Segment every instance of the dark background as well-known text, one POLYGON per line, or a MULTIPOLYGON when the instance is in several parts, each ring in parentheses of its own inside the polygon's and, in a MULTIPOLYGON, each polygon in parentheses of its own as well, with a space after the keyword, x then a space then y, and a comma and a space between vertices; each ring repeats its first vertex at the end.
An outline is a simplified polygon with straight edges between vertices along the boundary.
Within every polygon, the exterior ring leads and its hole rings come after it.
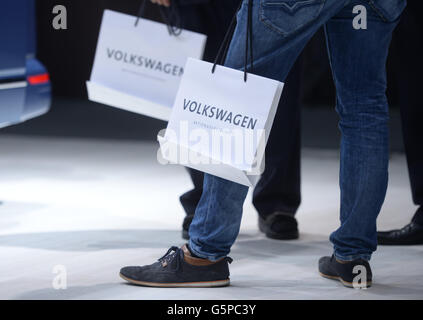
MULTIPOLYGON (((107 8, 129 14, 135 15, 138 11, 141 1, 137 0, 64 0, 59 2, 67 8, 67 30, 55 30, 52 26, 53 13, 52 8, 59 3, 53 0, 37 0, 36 5, 37 29, 38 33, 37 46, 37 56, 45 65, 49 71, 53 86, 53 102, 51 111, 46 115, 28 122, 2 130, 4 133, 77 137, 154 140, 159 130, 167 126, 164 122, 91 102, 87 100, 85 81, 89 79, 95 51, 103 10, 107 8)), ((339 133, 337 129, 338 118, 334 110, 335 94, 326 52, 323 32, 319 31, 307 46, 303 54, 303 70, 301 99, 303 107, 303 145, 308 147, 337 148, 339 143, 339 133)), ((397 106, 397 91, 394 70, 398 69, 398 62, 393 57, 396 49, 395 34, 388 64, 388 75, 389 81, 388 96, 391 107, 391 148, 396 151, 403 151, 399 114, 397 106)), ((158 20, 158 10, 151 4, 146 11, 146 17, 158 20)))

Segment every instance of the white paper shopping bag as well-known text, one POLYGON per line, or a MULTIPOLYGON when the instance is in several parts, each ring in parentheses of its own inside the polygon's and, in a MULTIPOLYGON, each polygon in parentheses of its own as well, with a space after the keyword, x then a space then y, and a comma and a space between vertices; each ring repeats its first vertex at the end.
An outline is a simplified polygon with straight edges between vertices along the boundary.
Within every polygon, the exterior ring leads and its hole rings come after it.
POLYGON ((136 17, 108 10, 104 11, 91 77, 87 84, 89 99, 105 104, 168 121, 181 78, 184 72, 184 66, 188 57, 202 58, 206 40, 206 36, 191 31, 183 30, 178 36, 170 35, 165 24, 156 22, 141 18, 135 27, 136 17))
POLYGON ((220 66, 212 73, 212 64, 195 59, 188 59, 168 124, 166 131, 158 136, 161 154, 164 159, 172 163, 177 163, 239 183, 249 186, 254 186, 259 178, 265 147, 271 128, 283 87, 283 83, 248 73, 247 81, 244 81, 244 72, 220 66))

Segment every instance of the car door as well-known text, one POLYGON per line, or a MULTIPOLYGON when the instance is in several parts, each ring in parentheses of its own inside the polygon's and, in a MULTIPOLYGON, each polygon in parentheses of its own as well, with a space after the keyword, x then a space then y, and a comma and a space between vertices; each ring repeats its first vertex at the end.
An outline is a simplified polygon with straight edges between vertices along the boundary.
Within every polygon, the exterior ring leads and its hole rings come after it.
POLYGON ((25 90, 27 85, 26 76, 27 28, 27 0, 15 0, 11 1, 0 1, 0 127, 2 127, 18 122, 24 107, 25 99, 25 90))

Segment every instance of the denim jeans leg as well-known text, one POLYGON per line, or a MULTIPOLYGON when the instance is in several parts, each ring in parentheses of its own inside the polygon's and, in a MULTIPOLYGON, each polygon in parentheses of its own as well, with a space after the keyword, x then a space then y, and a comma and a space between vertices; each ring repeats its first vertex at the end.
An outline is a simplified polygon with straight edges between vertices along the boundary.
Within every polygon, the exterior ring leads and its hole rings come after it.
MULTIPOLYGON (((284 81, 290 69, 307 42, 321 26, 344 7, 344 3, 338 0, 310 0, 307 6, 297 6, 294 12, 287 12, 285 6, 276 6, 269 1, 253 1, 253 25, 254 73, 263 76, 281 81, 284 81)), ((190 238, 189 244, 191 249, 197 256, 214 260, 218 259, 227 255, 238 234, 241 220, 243 203, 247 194, 248 188, 239 184, 206 174, 205 173, 202 197, 196 210, 194 218, 189 230, 190 238)), ((247 24, 247 1, 245 1, 237 15, 238 22, 228 53, 225 65, 237 69, 242 69, 244 65, 245 44, 247 24)))
POLYGON ((202 196, 189 230, 190 236, 189 246, 193 253, 200 257, 215 261, 227 255, 239 232, 242 214, 242 206, 248 191, 248 187, 205 173, 204 180, 204 191, 202 196))
MULTIPOLYGON (((341 225, 329 238, 333 244, 335 256, 341 260, 348 261, 360 258, 370 260, 372 254, 377 248, 376 220, 385 197, 388 179, 388 105, 385 93, 386 87, 386 78, 385 65, 392 32, 397 22, 384 21, 369 5, 367 11, 367 29, 354 30, 352 23, 352 7, 360 1, 354 1, 326 23, 325 28, 330 61, 337 92, 337 111, 340 117, 339 127, 342 134, 341 147, 340 181, 341 197, 340 217, 341 225)), ((360 4, 365 5, 361 0, 360 4)))

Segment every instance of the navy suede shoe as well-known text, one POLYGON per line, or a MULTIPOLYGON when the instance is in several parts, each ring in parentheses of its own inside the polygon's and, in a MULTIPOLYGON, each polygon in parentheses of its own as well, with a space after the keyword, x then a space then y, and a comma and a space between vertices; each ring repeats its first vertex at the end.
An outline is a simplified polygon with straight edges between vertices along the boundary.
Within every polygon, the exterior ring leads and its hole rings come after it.
POLYGON ((133 266, 125 267, 120 270, 120 276, 125 280, 135 285, 155 287, 220 287, 230 285, 228 263, 232 263, 232 259, 228 257, 223 258, 215 262, 210 261, 206 259, 197 258, 192 256, 186 245, 181 248, 175 247, 171 247, 166 254, 155 263, 144 266, 133 266))
POLYGON ((328 256, 320 258, 319 263, 319 272, 321 276, 331 279, 340 281, 343 285, 349 288, 369 288, 372 284, 372 273, 371 268, 367 260, 359 259, 352 261, 338 261, 333 254, 331 258, 328 256))

